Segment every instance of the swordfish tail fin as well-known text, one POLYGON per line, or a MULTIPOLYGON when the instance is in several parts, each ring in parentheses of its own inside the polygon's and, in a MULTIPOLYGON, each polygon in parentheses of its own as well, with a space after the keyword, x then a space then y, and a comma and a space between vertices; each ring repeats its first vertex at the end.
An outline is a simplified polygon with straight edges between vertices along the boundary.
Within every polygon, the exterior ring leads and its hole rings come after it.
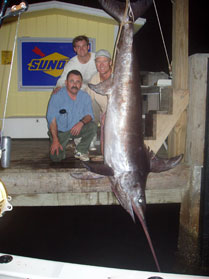
MULTIPOLYGON (((126 4, 127 3, 116 0, 98 0, 98 1, 106 12, 118 21, 119 23, 122 22, 124 16, 124 12, 126 7, 126 4)), ((134 21, 138 19, 137 18, 143 15, 150 6, 152 4, 153 0, 138 0, 134 2, 132 2, 129 0, 128 0, 128 4, 130 8, 130 5, 133 12, 134 17, 134 21)))
POLYGON ((153 0, 138 0, 138 1, 131 3, 132 11, 133 9, 134 19, 136 20, 146 12, 153 2, 153 0))
POLYGON ((98 1, 101 5, 103 9, 117 21, 120 22, 122 21, 123 16, 125 9, 125 3, 123 3, 117 0, 113 1, 114 0, 98 0, 98 1))

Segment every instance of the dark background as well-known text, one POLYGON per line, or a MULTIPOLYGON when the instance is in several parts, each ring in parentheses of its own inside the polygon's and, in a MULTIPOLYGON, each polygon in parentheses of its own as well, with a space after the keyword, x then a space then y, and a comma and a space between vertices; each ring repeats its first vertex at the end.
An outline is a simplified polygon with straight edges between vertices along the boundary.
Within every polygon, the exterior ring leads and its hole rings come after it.
MULTIPOLYGON (((120 205, 116 206, 103 206, 47 207, 15 207, 11 212, 7 212, 0 220, 0 252, 3 253, 72 263, 138 270, 157 271, 149 246, 141 225, 137 219, 135 224, 130 216, 120 205)), ((146 215, 147 224, 162 272, 184 273, 185 271, 178 262, 176 257, 177 247, 179 212, 179 204, 159 205, 148 205, 146 215)), ((190 274, 194 272, 191 267, 190 274)))

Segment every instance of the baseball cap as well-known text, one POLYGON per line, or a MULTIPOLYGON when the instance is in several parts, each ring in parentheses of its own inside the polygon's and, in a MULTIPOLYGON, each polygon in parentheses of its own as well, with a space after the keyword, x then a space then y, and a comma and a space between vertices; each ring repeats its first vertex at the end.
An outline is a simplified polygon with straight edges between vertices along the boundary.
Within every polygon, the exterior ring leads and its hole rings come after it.
POLYGON ((98 51, 97 51, 95 55, 95 58, 103 56, 108 58, 111 59, 111 55, 110 55, 109 51, 105 50, 106 49, 102 49, 98 51))

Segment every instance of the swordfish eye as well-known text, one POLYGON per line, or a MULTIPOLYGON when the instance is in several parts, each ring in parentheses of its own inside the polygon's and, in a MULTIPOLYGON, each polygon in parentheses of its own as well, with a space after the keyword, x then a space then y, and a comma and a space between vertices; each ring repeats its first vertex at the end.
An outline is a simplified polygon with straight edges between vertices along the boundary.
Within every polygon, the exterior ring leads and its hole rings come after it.
POLYGON ((139 204, 142 204, 143 202, 142 198, 140 197, 138 200, 139 204))
POLYGON ((142 204, 144 201, 144 196, 142 195, 140 195, 138 201, 139 204, 142 204))

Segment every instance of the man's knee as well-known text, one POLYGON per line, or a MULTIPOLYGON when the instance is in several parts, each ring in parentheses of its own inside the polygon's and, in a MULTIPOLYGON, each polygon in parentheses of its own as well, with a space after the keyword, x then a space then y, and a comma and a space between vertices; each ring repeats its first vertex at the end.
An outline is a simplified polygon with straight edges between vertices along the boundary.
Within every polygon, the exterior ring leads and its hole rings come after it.
POLYGON ((52 155, 50 152, 50 159, 54 162, 59 162, 63 160, 64 158, 65 160, 66 155, 65 157, 65 152, 63 151, 59 151, 58 155, 57 156, 56 152, 52 155))
POLYGON ((89 128, 92 132, 93 133, 95 134, 97 131, 97 126, 95 122, 93 121, 90 122, 86 125, 90 125, 88 127, 88 130, 89 128))

